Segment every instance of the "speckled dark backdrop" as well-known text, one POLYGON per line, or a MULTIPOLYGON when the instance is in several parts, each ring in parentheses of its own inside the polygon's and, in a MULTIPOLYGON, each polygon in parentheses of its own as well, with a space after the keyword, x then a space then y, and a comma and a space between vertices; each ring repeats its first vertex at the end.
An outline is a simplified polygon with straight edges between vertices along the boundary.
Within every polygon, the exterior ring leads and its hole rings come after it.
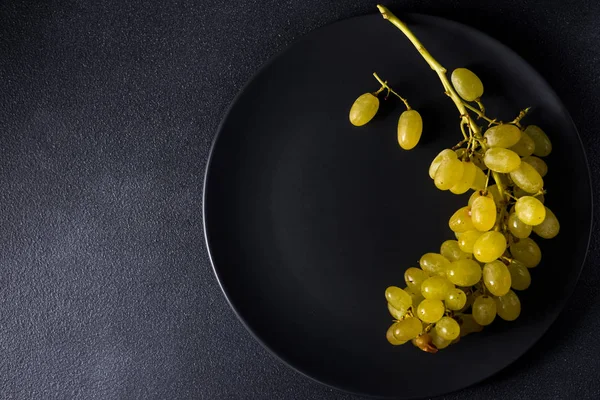
MULTIPOLYGON (((222 115, 230 101, 261 64, 303 34, 324 24, 374 11, 375 2, 367 1, 31 1, 3 0, 0 8, 0 399, 355 399, 310 381, 282 364, 252 339, 228 307, 210 267, 203 239, 201 212, 201 187, 209 147, 222 115)), ((392 2, 393 9, 435 14, 470 24, 515 49, 541 73, 562 98, 580 130, 594 173, 600 172, 598 126, 600 82, 600 3, 594 0, 573 2, 419 0, 392 2)), ((527 399, 600 398, 600 295, 599 244, 595 235, 587 262, 575 294, 556 323, 535 347, 515 364, 487 382, 446 397, 450 399, 527 399)), ((596 198, 599 180, 594 178, 596 198)))

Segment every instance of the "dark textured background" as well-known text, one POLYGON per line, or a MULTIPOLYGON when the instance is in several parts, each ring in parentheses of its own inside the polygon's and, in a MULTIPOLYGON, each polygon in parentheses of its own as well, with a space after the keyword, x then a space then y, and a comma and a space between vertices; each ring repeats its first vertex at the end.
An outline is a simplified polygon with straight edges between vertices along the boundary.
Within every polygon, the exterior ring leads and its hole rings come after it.
MULTIPOLYGON (((256 343, 231 312, 212 272, 204 244, 201 215, 202 180, 209 147, 223 112, 241 87, 264 62, 305 33, 330 22, 374 11, 375 2, 367 1, 73 1, 4 1, 0 1, 0 386, 1 399, 107 399, 130 398, 167 399, 357 399, 314 383, 285 366, 256 343)), ((515 49, 543 75, 567 105, 580 131, 594 172, 600 171, 596 115, 600 112, 600 22, 600 4, 594 0, 573 2, 416 0, 391 3, 392 9, 434 14, 470 24, 515 49)), ((590 399, 600 397, 600 369, 599 244, 595 236, 583 274, 572 299, 553 327, 530 352, 494 378, 446 398, 537 399, 576 397, 590 399)), ((593 178, 596 196, 598 192, 598 178, 593 178)))

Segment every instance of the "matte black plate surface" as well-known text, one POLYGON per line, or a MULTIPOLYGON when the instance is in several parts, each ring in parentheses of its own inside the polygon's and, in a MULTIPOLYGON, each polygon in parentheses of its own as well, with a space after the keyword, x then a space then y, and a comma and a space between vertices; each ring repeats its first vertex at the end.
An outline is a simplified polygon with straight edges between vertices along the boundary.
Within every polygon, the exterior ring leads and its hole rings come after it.
POLYGON ((589 242, 592 208, 588 168, 578 135, 566 110, 546 82, 516 54, 489 37, 457 23, 426 16, 405 16, 410 26, 434 56, 450 70, 465 65, 480 75, 486 88, 484 99, 491 115, 510 120, 526 105, 536 107, 526 122, 541 125, 553 140, 555 150, 548 159, 547 203, 562 221, 562 232, 554 241, 541 241, 543 263, 532 272, 533 284, 521 297, 524 310, 516 323, 495 322, 493 326, 436 355, 426 354, 410 346, 391 347, 384 337, 390 322, 383 293, 390 284, 403 285, 403 272, 425 252, 438 250, 442 241, 453 237, 447 226, 448 217, 469 198, 438 191, 428 176, 428 164, 438 152, 460 140, 457 109, 443 93, 437 77, 402 34, 377 14, 336 23, 314 32, 294 44, 264 67, 237 97, 222 124, 212 152, 205 183, 204 214, 207 241, 216 274, 229 301, 251 332, 266 346, 293 367, 319 381, 344 390, 377 396, 407 398, 431 396, 463 388, 494 374, 522 355, 548 328, 563 307, 578 278, 589 242), (379 88, 371 74, 376 70, 424 116, 424 136, 417 149, 406 153, 397 146, 395 129, 402 104, 390 99, 373 122, 358 129, 348 123, 348 109, 358 95, 379 88))

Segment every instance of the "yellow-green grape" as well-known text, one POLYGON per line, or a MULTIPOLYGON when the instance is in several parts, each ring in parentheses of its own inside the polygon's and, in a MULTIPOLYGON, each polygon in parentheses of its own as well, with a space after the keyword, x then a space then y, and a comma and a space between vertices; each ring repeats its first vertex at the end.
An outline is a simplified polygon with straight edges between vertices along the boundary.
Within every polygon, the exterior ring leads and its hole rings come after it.
POLYGON ((440 276, 445 276, 447 267, 451 262, 439 253, 425 253, 421 258, 419 262, 422 270, 426 272, 428 275, 433 276, 439 275, 440 276))
POLYGON ((464 260, 459 260, 451 263, 447 271, 447 277, 449 281, 458 286, 465 287, 475 285, 481 279, 482 273, 480 265, 476 261, 469 259, 464 260))
POLYGON ((471 187, 471 189, 478 191, 478 190, 482 190, 485 188, 485 184, 487 179, 486 175, 480 167, 476 165, 475 177, 473 183, 471 187))
POLYGON ((504 295, 496 298, 495 300, 497 311, 497 315, 504 320, 509 321, 513 321, 519 317, 521 310, 521 304, 519 298, 511 289, 504 295))
POLYGON ((422 332, 422 325, 420 320, 411 316, 400 321, 395 323, 395 327, 393 332, 393 336, 399 341, 406 341, 410 340, 418 335, 422 332))
POLYGON ((471 314, 464 314, 460 316, 460 327, 461 325, 460 337, 463 337, 471 333, 481 332, 484 327, 477 323, 471 314))
POLYGON ((538 225, 542 223, 546 217, 546 209, 543 204, 543 203, 534 197, 530 196, 523 196, 518 199, 515 205, 515 212, 518 218, 525 223, 529 225, 534 226, 538 225))
POLYGON ((463 290, 456 288, 452 288, 448 293, 445 300, 445 304, 448 309, 456 311, 461 310, 465 305, 467 301, 467 297, 463 290))
POLYGON ((535 149, 535 144, 532 138, 525 132, 521 132, 521 138, 519 142, 515 145, 509 149, 513 151, 522 157, 526 157, 532 155, 535 149))
POLYGON ((451 217, 449 221, 449 225, 450 229, 454 232, 463 233, 467 231, 475 229, 472 222, 471 215, 469 207, 462 207, 454 213, 451 217))
POLYGON ((513 194, 517 199, 522 197, 525 196, 532 196, 537 199, 541 202, 544 203, 545 199, 543 193, 539 193, 534 196, 530 193, 526 192, 522 189, 518 187, 514 187, 513 194))
POLYGON ((349 115, 349 119, 352 124, 356 126, 360 126, 364 125, 370 121, 376 114, 378 110, 379 106, 379 100, 376 96, 371 93, 364 93, 356 99, 351 108, 349 115))
POLYGON ((512 281, 511 280, 511 275, 507 267, 503 262, 497 260, 486 264, 483 269, 483 281, 488 290, 495 296, 503 296, 510 290, 512 281))
POLYGON ((421 288, 421 292, 425 299, 434 300, 444 300, 451 289, 454 287, 450 281, 444 277, 440 276, 434 276, 427 279, 422 283, 421 288))
POLYGON ((489 147, 496 147, 507 148, 511 147, 515 145, 519 142, 521 137, 521 133, 520 129, 516 126, 511 124, 502 124, 491 127, 485 131, 484 137, 486 140, 489 147))
POLYGON ((507 221, 507 225, 509 230, 512 235, 520 239, 524 238, 529 237, 532 231, 532 226, 528 225, 523 222, 517 217, 516 213, 512 212, 509 216, 507 221))
POLYGON ((543 177, 547 174, 548 170, 548 166, 547 165, 542 159, 535 156, 528 156, 522 158, 522 162, 525 162, 529 164, 539 173, 541 177, 543 177))
POLYGON ((406 314, 406 310, 405 312, 402 312, 393 307, 390 303, 387 303, 389 313, 394 319, 399 320, 406 314))
POLYGON ((493 261, 500 257, 506 249, 507 245, 505 236, 499 232, 493 231, 486 232, 478 238, 473 247, 473 253, 476 259, 481 262, 486 263, 493 261))
POLYGON ((459 182, 464 172, 464 167, 463 162, 457 159, 447 158, 443 159, 436 171, 434 181, 436 187, 441 190, 447 190, 459 182))
POLYGON ((479 231, 475 230, 471 230, 463 233, 460 238, 458 242, 460 250, 464 252, 469 254, 473 253, 473 248, 475 243, 483 233, 479 231))
POLYGON ((544 221, 540 224, 533 227, 533 231, 539 236, 545 239, 550 239, 555 237, 559 233, 560 229, 560 224, 557 218, 553 212, 549 208, 545 207, 546 215, 544 221))
POLYGON ((454 232, 455 237, 458 241, 459 240, 461 235, 463 234, 459 232, 454 232))
POLYGON ((451 262, 463 259, 468 259, 472 258, 472 255, 465 252, 460 249, 459 244, 457 240, 447 240, 441 244, 440 253, 451 262))
POLYGON ((480 296, 475 299, 472 308, 472 314, 474 319, 476 323, 482 326, 488 325, 492 323, 496 316, 497 310, 497 306, 493 298, 488 296, 480 296))
POLYGON ((416 110, 412 109, 403 112, 399 118, 397 131, 399 146, 406 150, 409 150, 415 147, 419 142, 422 132, 423 125, 421 116, 416 110))
POLYGON ((457 93, 466 101, 473 101, 478 99, 482 96, 484 89, 482 82, 473 72, 465 68, 456 68, 451 75, 451 81, 457 93))
POLYGON ((447 317, 442 317, 436 324, 435 328, 437 335, 443 339, 451 341, 459 337, 460 333, 460 325, 453 318, 447 317))
POLYGON ((480 196, 474 200, 471 209, 471 217, 473 225, 479 231, 485 232, 491 229, 494 225, 496 221, 497 209, 494 200, 489 196, 480 196))
POLYGON ((405 281, 408 287, 411 291, 416 292, 420 292, 421 287, 422 283, 430 276, 426 272, 418 268, 411 267, 406 270, 404 275, 405 281))
POLYGON ((439 350, 441 350, 447 347, 451 344, 452 340, 446 340, 440 337, 437 333, 435 329, 432 329, 429 334, 431 338, 431 343, 439 350))
POLYGON ((425 299, 418 305, 417 310, 417 315, 419 319, 425 322, 430 323, 434 323, 443 317, 445 311, 445 307, 442 301, 438 300, 425 299))
POLYGON ((522 263, 518 261, 514 260, 507 267, 510 273, 511 277, 511 288, 515 290, 526 290, 530 286, 531 282, 531 276, 526 266, 522 263))
POLYGON ((429 168, 429 175, 431 179, 435 179, 435 175, 440 165, 444 159, 457 159, 457 155, 456 152, 450 149, 444 149, 435 157, 431 164, 429 168))
POLYGON ((521 239, 517 242, 512 244, 510 247, 510 251, 514 259, 519 261, 524 264, 528 268, 533 268, 537 266, 541 261, 542 256, 541 254, 541 250, 537 244, 530 238, 524 238, 526 239, 521 239))
POLYGON ((394 345, 395 346, 404 344, 408 341, 402 341, 397 339, 394 335, 394 333, 397 327, 397 323, 393 323, 388 329, 386 333, 386 338, 390 344, 394 345))
POLYGON ((412 305, 412 297, 406 292, 400 288, 395 286, 389 286, 385 292, 385 296, 389 304, 390 304, 397 310, 402 313, 406 313, 406 312, 412 305))
POLYGON ((535 149, 533 153, 537 156, 543 157, 547 156, 551 153, 552 149, 552 145, 549 138, 542 129, 535 125, 529 125, 524 132, 528 134, 535 144, 535 149))
POLYGON ((487 150, 484 157, 484 161, 487 167, 493 171, 501 173, 509 173, 519 167, 521 160, 518 154, 511 150, 502 148, 492 148, 487 150))
POLYGON ((455 185, 450 188, 450 191, 455 194, 462 194, 468 191, 472 186, 476 176, 477 168, 472 162, 468 161, 462 161, 463 167, 463 172, 462 176, 459 181, 455 185))
POLYGON ((536 193, 542 189, 544 184, 543 178, 541 176, 535 168, 526 162, 522 161, 519 167, 515 171, 510 172, 510 176, 515 185, 519 187, 525 191, 529 193, 536 193))
POLYGON ((484 196, 492 198, 497 207, 503 199, 501 197, 497 185, 493 184, 495 185, 488 186, 487 191, 479 190, 481 191, 475 191, 470 197, 468 201, 468 207, 472 207, 474 201, 479 197, 484 196))

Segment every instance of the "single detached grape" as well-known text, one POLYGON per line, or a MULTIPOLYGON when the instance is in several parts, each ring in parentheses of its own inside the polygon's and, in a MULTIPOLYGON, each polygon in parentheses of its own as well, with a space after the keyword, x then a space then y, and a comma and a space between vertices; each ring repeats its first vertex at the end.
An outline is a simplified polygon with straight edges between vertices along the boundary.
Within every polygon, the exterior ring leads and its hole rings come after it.
POLYGON ((391 344, 395 346, 404 344, 408 341, 402 341, 397 339, 394 335, 398 323, 396 322, 389 327, 386 333, 386 338, 390 344, 391 344))
POLYGON ((492 148, 487 150, 484 156, 484 161, 487 167, 493 171, 501 173, 509 173, 518 168, 521 162, 521 160, 518 154, 511 150, 502 148, 492 148))
POLYGON ((399 341, 405 342, 412 339, 418 335, 422 332, 422 325, 420 320, 416 318, 412 317, 408 317, 394 324, 395 326, 393 333, 393 336, 399 341))
POLYGON ((495 203, 491 196, 478 196, 473 202, 471 209, 471 217, 473 225, 479 231, 485 232, 491 229, 495 225, 497 212, 495 203))
POLYGON ((473 101, 479 99, 483 94, 484 88, 480 79, 471 71, 465 68, 456 68, 451 75, 451 82, 459 96, 468 101, 473 101))
POLYGON ((448 158, 452 159, 456 159, 458 158, 456 152, 450 149, 445 149, 440 152, 434 159, 431 164, 429 168, 429 175, 431 179, 435 179, 435 175, 439 167, 443 160, 448 158))
POLYGON ((478 191, 478 190, 482 190, 485 188, 485 184, 487 179, 486 175, 481 168, 481 167, 477 166, 475 162, 473 162, 476 166, 475 176, 471 189, 478 191))
POLYGON ((441 190, 447 190, 459 182, 464 172, 464 166, 462 162, 457 159, 447 158, 442 160, 435 174, 434 182, 436 187, 441 190))
POLYGON ((526 192, 531 193, 536 193, 542 189, 544 185, 543 178, 535 168, 526 162, 522 161, 519 167, 510 173, 510 176, 515 185, 521 188, 526 192))
POLYGON ((537 266, 541 261, 542 256, 541 251, 538 245, 530 238, 524 238, 526 239, 521 239, 517 242, 512 244, 510 247, 510 251, 514 259, 519 261, 524 264, 528 268, 533 268, 537 266))
POLYGON ((453 319, 449 317, 442 317, 436 324, 435 328, 437 335, 446 340, 451 341, 459 337, 460 333, 460 327, 458 323, 453 319))
POLYGON ((472 255, 465 252, 460 249, 459 244, 457 240, 447 240, 441 244, 440 253, 451 262, 463 259, 467 259, 472 258, 472 255))
POLYGON ((421 302, 417 308, 417 315, 419 319, 425 322, 430 323, 434 323, 443 317, 445 311, 445 307, 442 301, 426 299, 421 302))
POLYGON ((483 281, 488 290, 495 296, 503 296, 510 290, 512 282, 511 279, 511 275, 506 265, 502 261, 496 260, 485 265, 483 269, 483 281))
POLYGON ((502 256, 507 247, 506 238, 500 232, 490 231, 491 232, 486 232, 478 238, 473 247, 473 253, 476 259, 481 262, 486 263, 493 261, 502 256))
POLYGON ((462 161, 463 167, 463 174, 459 181, 455 185, 450 188, 450 191, 455 194, 462 194, 468 191, 471 187, 473 185, 478 167, 475 166, 475 164, 469 161, 462 161))
POLYGON ((395 286, 389 286, 385 292, 385 296, 389 304, 390 304, 397 310, 402 313, 406 313, 407 309, 412 306, 412 297, 406 292, 400 288, 395 286))
POLYGON ((555 215, 549 208, 545 207, 546 213, 546 217, 542 223, 533 227, 533 231, 539 236, 545 239, 550 239, 555 237, 559 233, 560 229, 560 225, 558 220, 555 215))
POLYGON ((509 321, 513 321, 519 317, 521 310, 521 304, 519 298, 511 289, 504 295, 496 298, 495 300, 497 311, 498 316, 504 320, 509 321))
POLYGON ((475 299, 472 308, 472 314, 474 319, 477 324, 484 326, 491 324, 495 318, 497 311, 497 306, 493 298, 488 296, 480 296, 475 299))
POLYGON ((433 276, 437 275, 441 276, 445 276, 447 267, 450 263, 450 261, 440 254, 436 253, 425 253, 421 258, 419 262, 422 270, 426 272, 428 275, 433 276))
POLYGON ((521 138, 519 142, 515 145, 509 149, 513 151, 522 157, 526 157, 532 155, 535 149, 535 144, 532 138, 525 132, 521 132, 521 138))
POLYGON ((515 205, 515 212, 518 218, 525 223, 529 225, 533 226, 541 224, 544 220, 546 216, 546 209, 543 204, 543 203, 534 197, 530 196, 523 196, 518 199, 515 205))
POLYGON ((502 125, 497 125, 490 128, 485 132, 484 137, 486 140, 489 147, 495 147, 508 148, 515 145, 519 142, 521 137, 521 133, 520 129, 516 126, 511 124, 500 124, 502 125))
POLYGON ((428 278, 422 283, 421 288, 421 292, 425 299, 436 300, 444 300, 451 289, 454 287, 450 281, 444 277, 440 276, 434 276, 429 278, 428 278))
POLYGON ((535 149, 533 153, 537 156, 543 157, 547 156, 551 153, 552 149, 552 145, 548 137, 541 128, 535 125, 530 125, 525 129, 525 133, 529 135, 535 144, 535 149))
POLYGON ((508 217, 507 224, 508 228, 512 235, 518 238, 526 238, 531 234, 532 230, 532 226, 528 225, 523 222, 517 217, 516 213, 512 212, 508 217))
POLYGON ((390 314, 394 319, 399 320, 406 314, 406 311, 402 312, 396 309, 389 303, 388 304, 388 310, 390 314))
POLYGON ((478 238, 484 233, 476 230, 472 230, 463 233, 458 241, 459 247, 462 251, 469 254, 473 253, 474 245, 478 238))
POLYGON ((411 267, 406 270, 404 275, 405 281, 407 285, 412 291, 416 291, 420 292, 421 287, 422 283, 430 276, 426 272, 418 268, 411 267))
POLYGON ((547 165, 542 159, 535 156, 528 156, 522 158, 522 162, 525 162, 531 165, 539 173, 541 177, 543 177, 547 174, 548 170, 548 166, 547 165))
POLYGON ((461 328, 460 337, 466 336, 471 333, 481 332, 483 330, 483 326, 477 323, 471 314, 464 314, 460 316, 460 324, 461 328))
POLYGON ((469 207, 462 207, 454 213, 451 217, 449 221, 449 225, 450 229, 454 232, 463 233, 475 229, 471 217, 471 211, 469 207))
POLYGON ((514 260, 507 267, 510 273, 511 277, 511 285, 512 289, 517 290, 526 290, 530 286, 531 282, 531 276, 527 267, 522 263, 518 261, 514 260))
POLYGON ((356 126, 360 126, 364 125, 370 121, 376 114, 378 110, 379 106, 379 100, 376 96, 371 93, 364 93, 356 99, 352 106, 350 110, 349 117, 351 123, 356 126))
POLYGON ((447 273, 447 277, 449 281, 458 286, 467 287, 474 285, 479 282, 482 276, 482 271, 480 265, 476 261, 469 259, 452 262, 448 268, 447 273))
POLYGON ((403 112, 399 118, 397 132, 398 136, 398 140, 400 147, 406 150, 409 150, 415 147, 419 142, 422 132, 423 124, 421 116, 416 110, 412 109, 403 112))
POLYGON ((445 304, 448 309, 456 311, 461 310, 465 305, 467 301, 467 297, 463 290, 456 288, 452 288, 448 293, 445 300, 445 304))

